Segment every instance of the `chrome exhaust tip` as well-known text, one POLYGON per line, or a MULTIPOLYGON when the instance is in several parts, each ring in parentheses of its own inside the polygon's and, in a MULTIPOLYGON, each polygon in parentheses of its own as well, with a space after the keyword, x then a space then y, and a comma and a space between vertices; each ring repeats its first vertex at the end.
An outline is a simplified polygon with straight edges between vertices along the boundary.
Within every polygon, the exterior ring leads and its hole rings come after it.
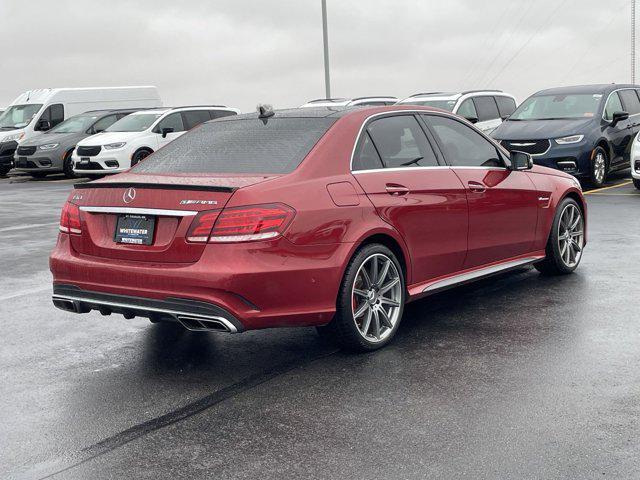
POLYGON ((214 319, 201 317, 178 315, 177 318, 179 322, 183 325, 183 327, 191 331, 213 331, 230 333, 231 331, 223 322, 214 319))

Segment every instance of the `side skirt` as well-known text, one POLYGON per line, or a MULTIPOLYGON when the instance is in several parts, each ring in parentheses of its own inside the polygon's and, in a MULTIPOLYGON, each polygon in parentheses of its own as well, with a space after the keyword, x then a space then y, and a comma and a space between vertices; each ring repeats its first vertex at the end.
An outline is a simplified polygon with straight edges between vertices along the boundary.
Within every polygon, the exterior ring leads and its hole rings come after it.
POLYGON ((545 258, 545 251, 534 252, 525 256, 521 256, 490 264, 462 271, 449 275, 440 277, 408 287, 410 300, 414 300, 420 297, 462 285, 494 275, 506 272, 539 262, 545 258))

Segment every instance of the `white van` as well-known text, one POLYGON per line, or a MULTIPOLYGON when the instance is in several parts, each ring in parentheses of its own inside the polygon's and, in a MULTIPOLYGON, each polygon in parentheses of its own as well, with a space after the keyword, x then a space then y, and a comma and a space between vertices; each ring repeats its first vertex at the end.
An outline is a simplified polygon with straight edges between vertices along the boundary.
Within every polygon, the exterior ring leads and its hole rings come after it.
POLYGON ((19 142, 30 138, 53 127, 72 116, 92 110, 122 109, 129 108, 148 108, 161 107, 162 103, 157 88, 152 86, 132 87, 60 88, 30 90, 17 97, 0 116, 0 175, 6 174, 13 166, 14 154, 19 142))

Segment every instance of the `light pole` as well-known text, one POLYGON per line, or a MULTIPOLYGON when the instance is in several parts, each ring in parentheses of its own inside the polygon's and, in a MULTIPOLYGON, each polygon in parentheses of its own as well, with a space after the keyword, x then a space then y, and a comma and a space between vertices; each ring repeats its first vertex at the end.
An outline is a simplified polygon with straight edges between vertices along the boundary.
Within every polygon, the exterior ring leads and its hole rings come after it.
POLYGON ((636 69, 635 65, 636 61, 636 0, 631 0, 631 83, 635 84, 636 69))
POLYGON ((324 58, 325 87, 326 99, 331 98, 330 78, 329 67, 329 57, 328 38, 327 15, 327 9, 326 0, 322 0, 322 10, 323 32, 324 58))

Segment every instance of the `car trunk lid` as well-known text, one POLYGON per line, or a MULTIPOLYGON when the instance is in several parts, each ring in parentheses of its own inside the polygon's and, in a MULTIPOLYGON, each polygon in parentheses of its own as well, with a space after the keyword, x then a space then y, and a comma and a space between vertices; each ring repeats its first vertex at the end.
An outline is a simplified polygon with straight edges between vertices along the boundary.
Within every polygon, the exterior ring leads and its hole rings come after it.
POLYGON ((71 202, 79 206, 82 229, 82 235, 71 235, 71 245, 77 253, 96 257, 134 261, 162 263, 192 263, 198 261, 206 244, 187 242, 186 237, 190 226, 197 213, 206 210, 222 210, 237 188, 268 180, 269 176, 184 176, 136 175, 127 173, 99 181, 77 185, 70 198, 71 202), (119 217, 132 215, 152 219, 153 225, 150 245, 116 242, 116 230, 119 217))

